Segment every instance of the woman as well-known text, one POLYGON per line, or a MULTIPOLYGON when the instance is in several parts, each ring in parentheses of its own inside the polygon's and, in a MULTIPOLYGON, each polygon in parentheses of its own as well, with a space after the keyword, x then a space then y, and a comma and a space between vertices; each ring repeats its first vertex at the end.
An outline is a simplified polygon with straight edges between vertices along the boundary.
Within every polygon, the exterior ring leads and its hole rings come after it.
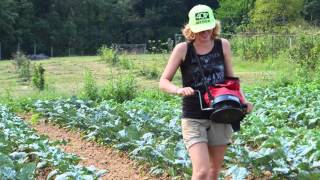
MULTIPOLYGON (((192 176, 192 180, 207 180, 218 179, 227 145, 231 143, 231 135, 234 130, 240 128, 230 124, 222 124, 216 123, 209 119, 209 111, 201 111, 198 96, 195 95, 195 90, 199 90, 203 94, 205 91, 203 79, 209 84, 213 84, 223 82, 225 77, 234 77, 231 61, 231 51, 229 42, 225 39, 219 39, 218 36, 220 29, 220 24, 214 18, 212 9, 205 5, 196 5, 189 12, 189 21, 183 30, 183 34, 188 41, 177 44, 173 50, 166 67, 161 77, 159 85, 160 89, 166 92, 183 96, 182 111, 182 130, 183 138, 189 153, 192 163, 192 167, 193 171, 192 176), (182 74, 183 87, 178 87, 171 82, 179 66, 182 74), (205 77, 204 79, 199 68, 198 59, 200 61, 205 77), (193 51, 197 54, 198 60, 195 57, 193 51)), ((245 104, 247 104, 247 112, 251 111, 253 106, 244 98, 245 104)))

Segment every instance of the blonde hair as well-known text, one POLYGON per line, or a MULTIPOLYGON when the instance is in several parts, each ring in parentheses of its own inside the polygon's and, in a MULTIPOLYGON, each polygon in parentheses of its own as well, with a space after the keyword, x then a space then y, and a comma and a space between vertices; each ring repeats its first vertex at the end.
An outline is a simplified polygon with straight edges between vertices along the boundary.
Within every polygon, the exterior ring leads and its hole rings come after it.
MULTIPOLYGON (((195 40, 195 33, 191 31, 189 24, 186 24, 182 30, 182 33, 187 40, 187 41, 191 41, 195 40)), ((220 35, 221 27, 220 21, 216 20, 216 25, 214 29, 213 27, 213 31, 211 36, 213 40, 214 39, 216 38, 220 35)))

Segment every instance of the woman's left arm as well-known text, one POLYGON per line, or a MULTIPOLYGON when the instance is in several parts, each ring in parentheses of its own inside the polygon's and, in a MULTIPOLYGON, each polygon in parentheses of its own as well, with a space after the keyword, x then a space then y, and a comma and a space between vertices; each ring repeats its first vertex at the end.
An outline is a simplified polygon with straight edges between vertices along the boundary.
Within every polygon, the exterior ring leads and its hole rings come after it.
MULTIPOLYGON (((231 47, 229 41, 225 39, 221 38, 223 51, 224 58, 225 64, 226 76, 229 77, 234 77, 234 74, 232 64, 232 56, 231 47)), ((244 98, 244 104, 248 105, 247 106, 247 113, 250 113, 253 109, 253 104, 248 101, 247 100, 242 90, 240 90, 241 93, 244 98)))

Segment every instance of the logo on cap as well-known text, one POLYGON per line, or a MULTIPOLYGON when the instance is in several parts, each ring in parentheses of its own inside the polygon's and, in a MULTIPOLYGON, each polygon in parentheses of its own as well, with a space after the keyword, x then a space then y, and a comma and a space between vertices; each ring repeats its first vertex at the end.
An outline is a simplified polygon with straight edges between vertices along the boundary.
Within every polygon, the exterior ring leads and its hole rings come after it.
POLYGON ((195 16, 196 24, 201 24, 210 22, 210 19, 209 12, 197 12, 199 13, 195 13, 195 16))

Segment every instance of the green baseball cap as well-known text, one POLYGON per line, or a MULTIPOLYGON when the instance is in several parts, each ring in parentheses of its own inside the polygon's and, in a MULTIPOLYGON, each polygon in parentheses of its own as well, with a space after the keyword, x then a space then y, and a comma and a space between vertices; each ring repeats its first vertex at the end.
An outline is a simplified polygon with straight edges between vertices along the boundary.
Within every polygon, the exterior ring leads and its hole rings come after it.
POLYGON ((207 30, 212 29, 215 27, 216 23, 213 13, 212 9, 208 6, 199 4, 199 5, 194 6, 189 12, 188 16, 189 18, 189 23, 188 23, 192 32, 196 33, 207 30))

